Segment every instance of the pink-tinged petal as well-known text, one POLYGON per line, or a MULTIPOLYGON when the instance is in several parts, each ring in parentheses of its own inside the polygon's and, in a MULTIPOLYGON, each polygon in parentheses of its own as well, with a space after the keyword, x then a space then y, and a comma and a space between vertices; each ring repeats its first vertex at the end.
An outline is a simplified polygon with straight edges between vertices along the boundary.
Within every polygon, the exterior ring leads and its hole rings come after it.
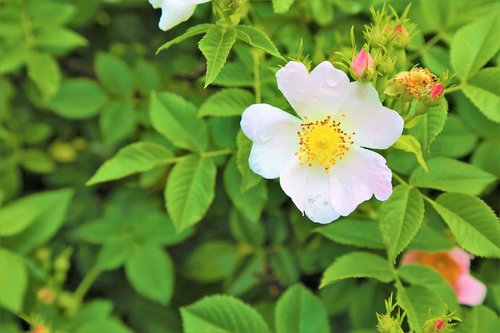
POLYGON ((302 164, 295 158, 285 167, 280 176, 280 183, 283 190, 293 201, 299 210, 314 222, 323 224, 331 222, 339 218, 339 214, 334 209, 330 201, 330 192, 328 175, 325 171, 323 167, 317 166, 309 166, 302 164))
POLYGON ((383 201, 388 199, 392 193, 391 171, 386 165, 386 160, 380 155, 376 153, 357 146, 352 146, 343 159, 333 166, 329 174, 330 178, 331 200, 334 208, 341 216, 346 216, 353 212, 359 204, 369 199, 374 195, 378 200, 383 201))
POLYGON ((421 251, 419 251, 413 250, 415 251, 410 251, 406 252, 401 260, 401 265, 407 265, 417 263, 418 265, 418 259, 420 255, 421 251))
POLYGON ((164 0, 162 6, 162 14, 159 23, 159 28, 164 31, 166 31, 183 22, 189 19, 193 14, 197 4, 192 4, 177 0, 164 0))
POLYGON ((383 106, 380 101, 376 90, 370 83, 352 82, 350 85, 349 95, 341 109, 341 113, 346 115, 340 121, 344 130, 356 133, 353 137, 355 143, 363 147, 378 149, 386 149, 396 142, 401 135, 403 130, 404 122, 400 115, 396 112, 383 106))
POLYGON ((337 69, 329 62, 326 61, 319 64, 310 74, 302 63, 296 62, 290 62, 284 67, 278 71, 276 75, 279 88, 295 111, 302 117, 308 117, 309 120, 318 120, 323 119, 328 115, 332 115, 336 114, 346 98, 349 84, 349 79, 345 73, 337 69))
POLYGON ((469 274, 463 274, 459 279, 455 286, 455 290, 457 295, 458 303, 466 305, 472 305, 470 306, 481 304, 484 300, 486 295, 487 289, 485 285, 481 282, 469 274))
POLYGON ((440 96, 444 90, 444 89, 443 85, 439 84, 435 85, 433 85, 429 87, 429 90, 431 90, 431 99, 435 99, 435 98, 440 96))
POLYGON ((254 142, 251 151, 249 161, 250 168, 256 173, 267 179, 277 178, 283 169, 294 157, 295 151, 298 151, 299 143, 298 137, 296 133, 300 130, 300 120, 293 116, 277 108, 267 104, 254 104, 247 108, 243 113, 240 125, 245 135, 254 142))
POLYGON ((450 255, 457 264, 459 265, 461 273, 469 273, 470 263, 472 256, 460 248, 456 247, 451 251, 449 253, 450 255))

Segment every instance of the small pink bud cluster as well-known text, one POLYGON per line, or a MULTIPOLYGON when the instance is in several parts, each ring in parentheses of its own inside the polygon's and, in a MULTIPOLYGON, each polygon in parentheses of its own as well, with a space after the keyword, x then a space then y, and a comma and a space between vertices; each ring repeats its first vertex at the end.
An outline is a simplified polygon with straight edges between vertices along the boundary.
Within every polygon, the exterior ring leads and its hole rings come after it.
POLYGON ((355 78, 360 81, 370 81, 373 76, 375 71, 375 67, 373 59, 368 51, 364 47, 352 61, 351 68, 355 78))

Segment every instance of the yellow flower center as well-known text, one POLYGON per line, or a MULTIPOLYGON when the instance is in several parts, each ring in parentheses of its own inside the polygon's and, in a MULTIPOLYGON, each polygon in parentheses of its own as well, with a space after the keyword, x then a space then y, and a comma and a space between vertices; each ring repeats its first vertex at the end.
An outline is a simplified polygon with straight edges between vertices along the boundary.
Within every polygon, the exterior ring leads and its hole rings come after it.
MULTIPOLYGON (((328 115, 324 120, 304 123, 301 126, 301 130, 297 132, 300 142, 299 150, 295 154, 302 163, 306 163, 310 166, 315 165, 319 165, 324 167, 327 174, 332 166, 336 164, 339 159, 340 161, 353 143, 351 135, 356 133, 349 134, 341 129, 341 123, 335 121, 328 115)), ((307 121, 307 116, 303 118, 307 121)))

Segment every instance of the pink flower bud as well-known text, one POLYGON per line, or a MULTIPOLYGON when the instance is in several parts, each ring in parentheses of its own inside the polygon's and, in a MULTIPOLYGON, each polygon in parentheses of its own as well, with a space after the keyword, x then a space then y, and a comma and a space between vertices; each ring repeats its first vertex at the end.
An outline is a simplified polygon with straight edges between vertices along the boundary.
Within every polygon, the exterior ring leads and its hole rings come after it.
POLYGON ((444 90, 444 89, 443 85, 439 84, 437 84, 429 87, 429 90, 431 90, 431 99, 435 99, 435 98, 440 96, 444 90))
POLYGON ((352 67, 353 71, 357 77, 358 78, 360 78, 366 71, 370 71, 370 72, 374 70, 374 64, 373 60, 371 56, 366 50, 367 49, 362 49, 357 56, 353 59, 352 63, 352 67))
POLYGON ((436 331, 439 332, 445 325, 445 324, 444 320, 440 319, 441 320, 437 320, 436 323, 436 331))

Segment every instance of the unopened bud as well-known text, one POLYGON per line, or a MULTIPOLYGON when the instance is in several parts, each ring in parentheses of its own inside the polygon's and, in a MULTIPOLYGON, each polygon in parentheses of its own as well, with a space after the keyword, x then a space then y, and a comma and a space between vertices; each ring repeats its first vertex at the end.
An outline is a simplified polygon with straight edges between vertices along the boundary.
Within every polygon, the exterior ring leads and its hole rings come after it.
POLYGON ((50 333, 50 331, 45 325, 39 324, 35 326, 34 325, 32 333, 50 333))
POLYGON ((391 39, 393 39, 394 44, 396 48, 405 48, 409 45, 411 37, 409 32, 407 28, 403 25, 399 24, 394 27, 391 37, 391 39))
POLYGON ((52 304, 56 296, 55 292, 49 289, 45 288, 42 288, 38 291, 37 296, 42 302, 46 304, 52 304))
POLYGON ((429 89, 431 92, 431 99, 434 99, 438 97, 443 93, 444 89, 443 85, 441 84, 436 84, 431 86, 430 85, 429 89))
POLYGON ((366 50, 367 49, 363 48, 356 57, 352 60, 351 67, 353 73, 356 78, 361 81, 369 81, 372 79, 375 69, 373 58, 371 56, 366 50))
POLYGON ((386 314, 387 315, 380 316, 378 319, 377 330, 381 333, 404 333, 404 332, 401 327, 399 322, 397 320, 386 314))

